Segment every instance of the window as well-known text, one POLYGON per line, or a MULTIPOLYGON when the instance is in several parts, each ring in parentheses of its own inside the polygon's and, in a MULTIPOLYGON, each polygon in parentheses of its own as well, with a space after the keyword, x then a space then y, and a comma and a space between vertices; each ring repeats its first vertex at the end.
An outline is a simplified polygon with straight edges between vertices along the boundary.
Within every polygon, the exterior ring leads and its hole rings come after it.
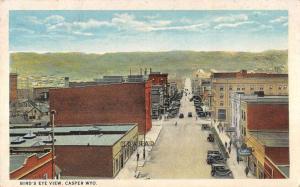
POLYGON ((279 86, 278 89, 281 90, 282 88, 282 86, 279 86))
POLYGON ((246 114, 244 110, 244 121, 246 121, 246 114))
POLYGON ((262 87, 260 87, 260 90, 264 90, 264 88, 262 87))
POLYGON ((232 91, 232 87, 229 87, 229 90, 232 91))
POLYGON ((282 88, 287 89, 287 85, 286 85, 282 88))
POLYGON ((273 87, 271 86, 269 86, 269 88, 271 91, 273 87))
POLYGON ((246 136, 246 128, 244 126, 243 131, 243 135, 246 136))
POLYGON ((224 97, 224 95, 220 95, 220 99, 223 99, 224 97))
POLYGON ((242 89, 243 90, 245 90, 244 86, 242 89))
POLYGON ((220 102, 220 106, 224 106, 224 103, 222 102, 220 102))
POLYGON ((240 89, 238 86, 237 90, 239 91, 240 89))
POLYGON ((226 110, 224 109, 219 109, 218 112, 218 119, 226 120, 226 110))
POLYGON ((220 87, 220 91, 224 91, 224 87, 220 87))
POLYGON ((254 90, 254 87, 250 87, 250 90, 254 90))
POLYGON ((117 158, 116 160, 116 171, 118 171, 119 167, 119 163, 117 158))

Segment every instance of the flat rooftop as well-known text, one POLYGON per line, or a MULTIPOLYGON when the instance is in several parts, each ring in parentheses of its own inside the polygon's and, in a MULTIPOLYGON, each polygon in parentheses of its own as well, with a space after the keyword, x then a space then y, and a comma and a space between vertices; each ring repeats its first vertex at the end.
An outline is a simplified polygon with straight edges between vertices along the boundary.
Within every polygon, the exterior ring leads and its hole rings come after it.
POLYGON ((22 167, 25 162, 26 159, 31 156, 35 154, 36 154, 36 156, 40 158, 41 157, 46 154, 49 154, 47 153, 20 153, 16 154, 11 154, 10 157, 10 167, 9 171, 11 172, 14 171, 19 168, 22 167))
MULTIPOLYGON (((79 132, 83 132, 98 131, 99 133, 104 132, 116 132, 125 133, 133 128, 137 125, 133 123, 130 124, 113 124, 115 125, 110 124, 104 125, 90 124, 86 124, 86 126, 78 126, 70 124, 70 126, 60 127, 54 127, 54 132, 57 133, 66 133, 79 132)), ((48 127, 44 128, 16 128, 10 129, 10 135, 24 135, 30 132, 34 133, 35 134, 41 134, 46 133, 51 131, 51 127, 48 127)))
POLYGON ((287 132, 276 132, 258 131, 250 131, 250 135, 261 142, 263 144, 268 147, 289 147, 289 133, 287 132))
MULTIPOLYGON (((57 145, 63 145, 61 146, 71 145, 84 146, 82 145, 88 146, 86 145, 95 146, 111 146, 113 145, 125 135, 123 134, 98 134, 94 135, 67 135, 55 136, 55 140, 54 144, 57 145)), ((37 136, 36 138, 30 139, 26 139, 24 143, 18 144, 10 144, 10 147, 13 148, 22 147, 20 148, 33 147, 52 145, 51 143, 46 143, 42 142, 50 138, 47 136, 37 136)), ((10 142, 16 139, 16 137, 10 137, 10 142)))

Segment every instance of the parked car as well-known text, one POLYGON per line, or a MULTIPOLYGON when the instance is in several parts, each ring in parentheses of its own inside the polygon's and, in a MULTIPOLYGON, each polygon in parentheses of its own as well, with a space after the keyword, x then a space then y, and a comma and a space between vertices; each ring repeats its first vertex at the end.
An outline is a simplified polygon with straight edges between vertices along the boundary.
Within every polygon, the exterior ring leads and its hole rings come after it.
POLYGON ((180 113, 179 118, 184 118, 184 114, 182 113, 180 113))
POLYGON ((214 135, 213 134, 209 134, 208 138, 207 136, 207 141, 210 142, 214 142, 214 135))
POLYGON ((211 155, 221 155, 221 152, 217 150, 208 150, 207 153, 207 158, 211 155))
POLYGON ((210 130, 210 128, 209 124, 203 124, 202 123, 201 130, 210 130))
POLYGON ((226 160, 228 160, 221 155, 209 155, 207 159, 207 164, 215 164, 226 163, 226 160))
POLYGON ((211 176, 228 176, 233 177, 232 171, 225 165, 223 164, 212 164, 211 169, 211 176))
POLYGON ((188 117, 192 117, 192 112, 188 112, 188 117))

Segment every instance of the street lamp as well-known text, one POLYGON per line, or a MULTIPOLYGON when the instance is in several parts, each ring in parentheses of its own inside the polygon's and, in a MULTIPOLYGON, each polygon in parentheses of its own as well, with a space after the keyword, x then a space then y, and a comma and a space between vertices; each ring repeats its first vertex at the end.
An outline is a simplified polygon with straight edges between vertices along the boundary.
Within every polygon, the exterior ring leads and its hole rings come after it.
POLYGON ((54 159, 55 153, 54 138, 54 119, 56 112, 55 110, 51 110, 52 120, 52 127, 51 131, 52 131, 51 135, 52 141, 52 177, 54 180, 55 176, 55 164, 54 159))

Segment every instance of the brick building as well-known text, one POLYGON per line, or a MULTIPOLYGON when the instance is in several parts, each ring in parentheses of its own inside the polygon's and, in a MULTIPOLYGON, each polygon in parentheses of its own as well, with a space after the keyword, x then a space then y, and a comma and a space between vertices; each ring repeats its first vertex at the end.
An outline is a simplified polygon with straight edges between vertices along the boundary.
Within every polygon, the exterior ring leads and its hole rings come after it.
POLYGON ((241 132, 245 145, 253 151, 246 159, 248 167, 253 174, 259 178, 289 178, 289 127, 288 96, 270 96, 268 97, 258 97, 255 99, 245 99, 241 101, 241 132))
MULTIPOLYGON (((73 123, 73 126, 67 127, 55 127, 54 131, 55 137, 55 163, 61 170, 61 179, 75 179, 79 177, 94 178, 112 178, 116 176, 133 153, 138 148, 138 129, 136 124, 87 124, 84 126, 79 126, 73 123)), ((49 143, 49 132, 51 132, 51 128, 19 128, 17 129, 10 129, 10 141, 12 142, 18 138, 23 137, 29 132, 37 136, 31 139, 27 139, 23 142, 16 144, 10 144, 10 152, 41 151, 51 149, 51 143, 49 143)))
POLYGON ((212 72, 211 76, 212 82, 212 103, 213 117, 218 120, 230 123, 231 117, 230 94, 236 92, 241 92, 247 95, 253 94, 259 91, 264 93, 264 95, 288 95, 288 74, 282 74, 260 73, 249 73, 245 70, 241 70, 240 72, 212 72))
POLYGON ((53 179, 52 166, 52 156, 51 152, 46 152, 48 153, 14 153, 10 155, 10 179, 23 179, 21 180, 28 179, 53 179))
POLYGON ((136 83, 127 83, 91 86, 81 87, 50 89, 50 110, 56 110, 55 122, 56 126, 69 126, 72 124, 76 124, 81 125, 81 124, 104 123, 137 123, 138 125, 139 133, 142 134, 146 131, 150 130, 152 126, 151 117, 151 81, 136 83))
POLYGON ((9 82, 10 91, 9 95, 10 103, 15 103, 17 100, 17 84, 18 80, 17 82, 18 75, 15 73, 10 73, 10 77, 9 82))

